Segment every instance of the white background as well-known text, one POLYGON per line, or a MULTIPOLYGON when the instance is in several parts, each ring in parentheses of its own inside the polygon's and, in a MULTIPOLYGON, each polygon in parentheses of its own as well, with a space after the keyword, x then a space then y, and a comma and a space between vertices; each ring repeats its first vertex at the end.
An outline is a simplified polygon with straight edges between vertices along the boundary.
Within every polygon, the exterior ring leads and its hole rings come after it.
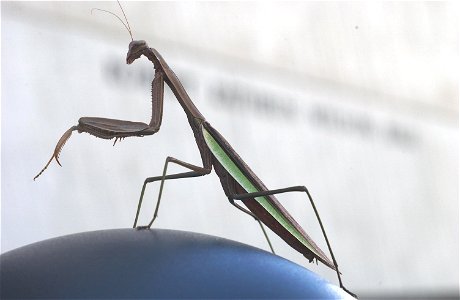
MULTIPOLYGON (((368 3, 268 2, 211 2, 123 3, 136 39, 144 39, 161 53, 182 81, 194 102, 211 124, 221 132, 270 189, 305 184, 313 195, 334 249, 347 287, 363 295, 449 295, 458 290, 458 18, 456 5, 444 2, 368 3)), ((86 3, 60 2, 2 2, 2 121, 1 251, 5 252, 44 239, 77 232, 131 226, 144 177, 160 175, 166 156, 170 155, 195 164, 200 164, 199 154, 184 113, 167 89, 162 129, 154 136, 127 139, 116 144, 84 134, 74 134, 61 153, 62 169, 54 162, 35 183, 32 179, 48 160, 59 137, 82 116, 96 116, 146 122, 150 119, 150 84, 154 70, 145 58, 128 67, 124 62, 130 39, 127 32, 115 18, 99 12, 89 13, 92 6, 119 12, 115 2, 86 3)), ((201 232, 224 237, 268 249, 258 225, 228 204, 217 177, 213 173, 207 177, 167 182, 157 227, 201 232)), ((279 198, 322 248, 326 249, 312 211, 303 194, 287 194, 279 198)), ((302 256, 271 233, 277 254, 304 265, 336 283, 335 274, 321 265, 308 264, 302 256)), ((149 188, 140 224, 150 220, 158 187, 152 184, 149 188)))

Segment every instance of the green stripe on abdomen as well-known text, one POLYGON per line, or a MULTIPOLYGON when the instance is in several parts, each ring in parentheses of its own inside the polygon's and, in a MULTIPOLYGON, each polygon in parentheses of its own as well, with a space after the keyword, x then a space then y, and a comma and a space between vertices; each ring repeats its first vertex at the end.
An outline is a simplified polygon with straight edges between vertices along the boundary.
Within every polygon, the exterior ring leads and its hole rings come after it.
MULTIPOLYGON (((203 135, 206 143, 212 153, 220 163, 226 170, 248 193, 257 192, 259 191, 247 177, 243 172, 227 154, 211 134, 202 126, 203 135)), ((274 218, 299 241, 315 254, 319 257, 322 257, 308 241, 294 226, 277 208, 273 206, 269 200, 265 197, 256 197, 255 200, 274 218)))

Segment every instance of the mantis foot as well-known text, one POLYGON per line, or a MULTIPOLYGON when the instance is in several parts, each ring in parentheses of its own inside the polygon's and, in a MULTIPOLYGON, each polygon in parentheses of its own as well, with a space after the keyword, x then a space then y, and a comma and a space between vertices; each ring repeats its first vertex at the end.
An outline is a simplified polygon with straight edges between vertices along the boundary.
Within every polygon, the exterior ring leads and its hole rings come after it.
POLYGON ((148 225, 146 226, 138 226, 134 228, 137 230, 146 230, 150 229, 150 226, 148 225))

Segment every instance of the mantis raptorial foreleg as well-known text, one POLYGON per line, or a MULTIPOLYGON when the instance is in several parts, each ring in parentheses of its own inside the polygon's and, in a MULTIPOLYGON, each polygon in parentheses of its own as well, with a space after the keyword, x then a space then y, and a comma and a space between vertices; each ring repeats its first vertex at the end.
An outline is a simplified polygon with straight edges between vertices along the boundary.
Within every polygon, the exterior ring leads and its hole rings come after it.
POLYGON ((161 176, 151 177, 145 179, 141 192, 133 228, 136 228, 139 215, 147 182, 149 183, 161 180, 158 196, 157 202, 154 213, 153 217, 147 226, 143 226, 137 227, 137 228, 142 229, 150 228, 155 220, 158 214, 160 203, 165 181, 171 179, 176 179, 196 177, 206 175, 210 173, 211 169, 209 168, 197 166, 180 160, 173 157, 167 157, 164 165, 163 172, 161 176), (174 174, 166 175, 167 169, 169 163, 174 163, 189 169, 193 171, 190 172, 186 172, 174 174))
POLYGON ((62 136, 59 140, 52 155, 50 159, 45 166, 33 179, 34 180, 35 180, 46 170, 54 158, 60 166, 62 166, 60 162, 59 161, 59 156, 62 149, 65 144, 72 134, 73 131, 78 130, 78 126, 73 126, 67 130, 62 136))

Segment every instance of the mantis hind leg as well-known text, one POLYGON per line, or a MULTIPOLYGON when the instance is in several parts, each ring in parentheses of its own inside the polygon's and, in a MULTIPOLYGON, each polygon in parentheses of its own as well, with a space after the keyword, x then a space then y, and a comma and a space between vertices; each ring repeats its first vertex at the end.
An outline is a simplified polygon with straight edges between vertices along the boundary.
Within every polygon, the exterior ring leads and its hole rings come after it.
POLYGON ((210 173, 212 168, 201 167, 179 160, 173 157, 167 157, 164 166, 162 175, 154 177, 149 177, 145 179, 141 192, 140 198, 138 204, 134 223, 133 228, 144 229, 149 229, 157 217, 160 205, 161 198, 164 186, 165 180, 188 178, 202 176, 210 173), (138 219, 143 200, 144 195, 147 183, 155 182, 156 181, 161 181, 156 205, 153 217, 147 226, 137 226, 138 219), (166 175, 169 162, 170 163, 174 163, 189 169, 193 171, 174 174, 166 175))
MULTIPOLYGON (((335 267, 339 282, 341 288, 353 297, 357 298, 357 296, 344 287, 335 257, 333 253, 332 248, 329 241, 320 217, 318 211, 310 194, 308 190, 305 186, 294 186, 280 189, 249 193, 240 194, 228 196, 231 203, 235 200, 248 200, 252 199, 256 201, 254 198, 282 193, 291 192, 305 192, 307 195, 312 206, 318 221, 327 245, 334 265, 335 267)), ((248 213, 258 220, 256 216, 255 216, 250 212, 238 205, 234 205, 239 209, 248 213)))

